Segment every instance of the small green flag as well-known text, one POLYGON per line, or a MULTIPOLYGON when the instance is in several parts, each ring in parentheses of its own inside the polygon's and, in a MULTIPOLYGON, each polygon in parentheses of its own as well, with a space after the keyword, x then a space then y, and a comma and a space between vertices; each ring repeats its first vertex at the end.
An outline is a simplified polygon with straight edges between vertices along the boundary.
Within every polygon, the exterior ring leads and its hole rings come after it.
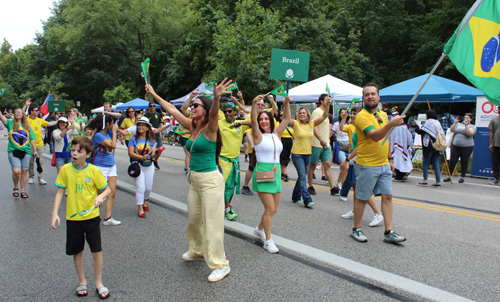
POLYGON ((280 85, 280 86, 270 92, 270 94, 282 96, 287 97, 288 95, 285 90, 285 89, 283 85, 280 85))
POLYGON ((147 84, 148 72, 149 74, 150 59, 148 58, 143 62, 141 64, 142 74, 147 84))
POLYGON ((352 107, 356 102, 360 101, 360 98, 353 98, 353 99, 350 103, 348 108, 348 112, 350 112, 352 107))
POLYGON ((214 88, 214 86, 215 82, 208 82, 210 83, 205 83, 205 89, 208 90, 213 90, 214 88))
POLYGON ((0 96, 2 96, 6 90, 5 88, 0 88, 0 96))
POLYGON ((327 82, 326 87, 326 91, 328 95, 329 97, 331 93, 327 82))
POLYGON ((232 82, 234 83, 231 83, 228 87, 226 91, 230 92, 230 91, 238 89, 238 86, 236 82, 232 82))
POLYGON ((498 0, 477 0, 471 8, 443 49, 443 53, 447 55, 456 67, 474 86, 483 91, 490 102, 496 105, 500 105, 500 67, 498 63, 500 60, 500 5, 498 0))

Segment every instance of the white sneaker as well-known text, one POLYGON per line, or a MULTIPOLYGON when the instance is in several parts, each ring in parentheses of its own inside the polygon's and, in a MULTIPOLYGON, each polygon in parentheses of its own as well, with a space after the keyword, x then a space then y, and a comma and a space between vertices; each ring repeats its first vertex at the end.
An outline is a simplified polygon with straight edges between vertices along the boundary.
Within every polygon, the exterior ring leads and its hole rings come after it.
POLYGON ((368 224, 371 228, 372 227, 376 226, 382 222, 384 218, 383 219, 383 215, 375 214, 372 219, 372 221, 368 224))
POLYGON ((34 182, 34 178, 29 178, 28 180, 28 184, 33 184, 34 182))
POLYGON ((264 230, 259 230, 257 226, 254 230, 253 234, 261 239, 262 242, 265 242, 266 241, 266 237, 265 232, 264 230))
POLYGON ((348 200, 347 197, 346 195, 346 197, 342 196, 340 196, 340 201, 344 201, 344 202, 348 200))
POLYGON ((270 239, 265 241, 263 246, 268 252, 273 253, 278 253, 279 251, 279 250, 274 243, 273 239, 272 238, 270 239))
POLYGON ((188 252, 186 252, 182 254, 181 258, 186 261, 188 261, 186 262, 192 261, 196 259, 190 257, 188 254, 188 252))
POLYGON ((210 282, 216 282, 221 280, 225 277, 230 273, 230 269, 229 265, 224 267, 213 270, 211 274, 209 275, 208 280, 210 282))
POLYGON ((112 225, 114 226, 121 225, 121 221, 116 220, 112 217, 108 218, 110 219, 104 220, 103 221, 103 225, 112 225))
POLYGON ((342 218, 347 219, 353 219, 354 217, 354 215, 352 211, 350 211, 345 214, 341 215, 342 218))
POLYGON ((39 182, 40 185, 46 185, 47 183, 44 179, 40 179, 39 182))
POLYGON ((342 183, 339 182, 335 185, 340 189, 342 188, 342 183))

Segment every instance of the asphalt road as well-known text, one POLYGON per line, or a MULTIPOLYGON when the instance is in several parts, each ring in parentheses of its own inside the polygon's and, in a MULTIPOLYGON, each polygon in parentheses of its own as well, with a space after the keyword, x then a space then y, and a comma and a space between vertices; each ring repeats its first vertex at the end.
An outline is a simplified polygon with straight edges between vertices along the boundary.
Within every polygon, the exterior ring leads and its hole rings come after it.
MULTIPOLYGON (((264 208, 257 196, 237 195, 232 204, 239 216, 235 222, 226 222, 225 251, 231 267, 231 274, 223 280, 214 284, 207 282, 210 270, 202 260, 186 263, 179 256, 188 249, 185 203, 189 186, 183 172, 183 150, 179 147, 168 146, 160 161, 161 169, 156 171, 154 187, 147 219, 138 218, 133 189, 133 179, 127 176, 128 158, 122 146, 116 152, 119 184, 113 216, 124 223, 119 227, 102 226, 104 266, 103 282, 113 294, 110 300, 129 301, 413 301, 437 300, 458 302, 461 298, 479 301, 498 301, 500 290, 498 283, 499 259, 498 225, 500 221, 500 187, 488 185, 486 180, 467 178, 464 184, 444 184, 441 189, 416 187, 422 175, 414 172, 406 183, 394 182, 394 229, 409 240, 401 246, 383 243, 383 226, 367 227, 374 213, 367 207, 362 224, 368 243, 358 243, 349 237, 353 222, 339 217, 352 208, 352 195, 346 203, 331 195, 324 181, 316 181, 317 196, 312 197, 316 204, 312 210, 291 202, 291 194, 296 176, 295 168, 290 164, 288 172, 292 180, 284 184, 280 205, 274 220, 273 235, 280 250, 280 254, 269 254, 250 232, 260 220, 264 208)), ((49 185, 28 184, 29 199, 13 198, 11 174, 6 152, 6 139, 0 140, 0 170, 6 177, 0 184, 2 210, 0 214, 1 235, 0 240, 0 301, 88 301, 98 299, 95 292, 91 254, 87 247, 83 257, 90 296, 78 299, 74 293, 78 280, 72 258, 65 254, 65 222, 55 231, 50 228, 50 219, 55 191, 56 170, 45 159, 45 179, 49 185)), ((59 215, 64 218, 65 206, 63 201, 59 215)), ((242 171, 248 168, 241 155, 242 171)), ((338 168, 333 167, 333 175, 338 175, 338 168)), ((318 169, 315 176, 321 177, 318 169)))

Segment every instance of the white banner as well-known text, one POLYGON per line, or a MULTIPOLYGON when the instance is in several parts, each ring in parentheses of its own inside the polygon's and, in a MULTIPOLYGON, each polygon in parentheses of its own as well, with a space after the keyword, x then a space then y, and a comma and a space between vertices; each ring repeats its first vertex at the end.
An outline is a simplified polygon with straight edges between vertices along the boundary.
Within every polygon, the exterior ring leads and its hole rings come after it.
POLYGON ((499 107, 491 103, 484 97, 477 97, 476 118, 475 124, 477 128, 482 127, 488 127, 490 120, 499 114, 499 107))

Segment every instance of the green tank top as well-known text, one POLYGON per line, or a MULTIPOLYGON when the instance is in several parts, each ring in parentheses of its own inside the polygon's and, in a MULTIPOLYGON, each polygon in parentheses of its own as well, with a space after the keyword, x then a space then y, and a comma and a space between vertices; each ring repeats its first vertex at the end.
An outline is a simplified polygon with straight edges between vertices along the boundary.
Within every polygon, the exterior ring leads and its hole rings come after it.
POLYGON ((197 172, 209 172, 217 170, 216 161, 216 151, 217 143, 212 141, 208 140, 203 133, 196 140, 192 148, 193 142, 191 139, 186 142, 186 150, 191 151, 190 170, 197 172))

